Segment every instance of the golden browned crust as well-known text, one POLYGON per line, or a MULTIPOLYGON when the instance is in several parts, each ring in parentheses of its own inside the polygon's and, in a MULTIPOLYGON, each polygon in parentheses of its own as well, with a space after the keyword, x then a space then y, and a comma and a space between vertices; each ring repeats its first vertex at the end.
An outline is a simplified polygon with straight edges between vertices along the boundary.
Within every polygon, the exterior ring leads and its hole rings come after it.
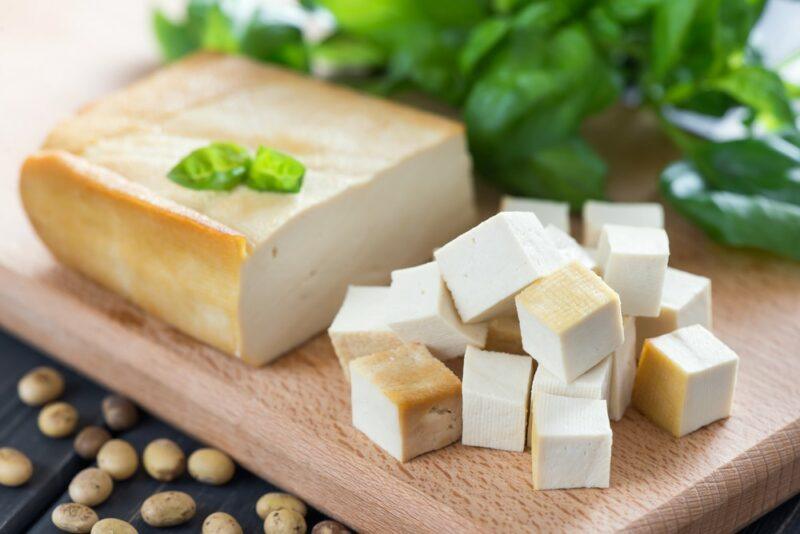
POLYGON ((166 200, 156 198, 145 189, 105 169, 62 151, 43 151, 28 158, 22 167, 20 189, 24 207, 38 234, 59 260, 122 295, 183 331, 228 353, 239 355, 241 344, 238 313, 240 267, 250 252, 250 246, 243 236, 201 215, 166 200))

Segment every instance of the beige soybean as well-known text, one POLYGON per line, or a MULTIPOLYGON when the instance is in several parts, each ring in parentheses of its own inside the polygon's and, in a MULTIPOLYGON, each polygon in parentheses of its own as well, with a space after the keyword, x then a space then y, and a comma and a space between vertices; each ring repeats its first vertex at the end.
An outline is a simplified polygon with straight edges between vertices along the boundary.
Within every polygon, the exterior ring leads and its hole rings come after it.
POLYGON ((211 448, 204 448, 194 451, 190 456, 188 462, 188 469, 191 476, 201 482, 213 485, 219 485, 224 484, 231 480, 235 472, 235 465, 229 456, 221 451, 211 448))
POLYGON ((133 402, 126 398, 119 395, 110 395, 103 399, 101 406, 104 419, 109 428, 116 431, 121 431, 130 429, 138 422, 139 416, 138 410, 133 402))
POLYGON ((68 489, 68 493, 72 501, 92 507, 98 505, 107 500, 113 490, 113 481, 108 473, 98 468, 93 467, 89 467, 76 474, 69 485, 68 489))
POLYGON ((77 425, 79 418, 78 412, 71 404, 64 402, 52 402, 44 407, 40 412, 38 418, 38 426, 41 432, 48 437, 57 438, 63 438, 73 433, 77 425))
POLYGON ((87 426, 77 434, 73 444, 74 449, 79 456, 86 460, 94 460, 99 450, 105 443, 111 439, 110 433, 102 427, 96 426, 87 426))
POLYGON ((36 367, 24 375, 19 381, 17 387, 19 398, 26 404, 32 406, 40 406, 56 399, 64 392, 64 379, 60 372, 50 367, 36 367))
POLYGON ((167 491, 152 495, 144 502, 141 508, 141 514, 142 518, 148 525, 156 527, 167 527, 182 524, 190 520, 195 514, 196 510, 196 506, 195 502, 191 496, 183 492, 175 491, 167 491))
POLYGON ((305 534, 307 529, 304 517, 300 514, 292 510, 286 509, 282 509, 271 512, 265 520, 263 528, 265 534, 305 534))
POLYGON ((97 514, 90 508, 84 505, 77 503, 65 503, 56 507, 52 512, 51 519, 54 525, 62 531, 77 534, 85 534, 90 532, 93 526, 98 520, 97 514))
POLYGON ((126 441, 119 439, 112 439, 105 443, 98 452, 97 457, 97 464, 99 468, 106 472, 115 480, 124 480, 130 478, 136 471, 138 467, 138 457, 135 449, 126 441))
POLYGON ((202 534, 242 534, 243 532, 242 528, 234 517, 224 512, 215 512, 206 517, 202 526, 202 534))
POLYGON ((149 443, 144 450, 142 455, 143 465, 147 473, 153 478, 160 481, 165 482, 171 481, 179 477, 184 472, 186 463, 185 456, 182 450, 174 441, 162 438, 163 439, 157 439, 149 443))
POLYGON ((306 505, 301 501, 295 497, 289 494, 277 492, 271 492, 260 497, 256 504, 256 512, 261 519, 265 519, 271 512, 282 509, 290 509, 304 516, 306 515, 307 511, 306 505))
POLYGON ((351 531, 342 524, 332 520, 326 520, 316 524, 312 529, 311 534, 351 534, 351 531))
POLYGON ((33 466, 30 460, 25 454, 18 450, 10 447, 0 448, 0 485, 11 487, 16 487, 25 484, 31 477, 33 473, 33 466))
POLYGON ((107 518, 99 521, 92 527, 91 534, 138 534, 137 530, 128 522, 114 518, 107 518))

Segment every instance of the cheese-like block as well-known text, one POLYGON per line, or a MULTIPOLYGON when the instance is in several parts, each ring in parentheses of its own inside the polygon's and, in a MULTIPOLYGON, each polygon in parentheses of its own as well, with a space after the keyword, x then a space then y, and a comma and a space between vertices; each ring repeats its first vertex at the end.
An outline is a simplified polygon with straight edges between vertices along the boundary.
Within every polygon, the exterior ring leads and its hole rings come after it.
POLYGON ((390 328, 405 342, 419 342, 425 344, 434 355, 444 360, 463 356, 468 344, 484 347, 487 334, 487 324, 464 325, 456 312, 450 295, 442 279, 435 261, 418 266, 392 272, 392 281, 386 305, 386 321, 390 328))
POLYGON ((645 339, 657 337, 677 329, 694 324, 699 324, 709 329, 712 327, 711 301, 711 280, 705 277, 668 267, 665 275, 660 305, 659 315, 655 317, 637 317, 636 322, 637 338, 637 358, 640 353, 645 339))
POLYGON ((623 331, 619 297, 596 274, 577 262, 572 262, 553 273, 537 280, 515 298, 524 350, 536 359, 539 365, 563 381, 570 382, 593 367, 623 343, 623 331))
POLYGON ((522 452, 525 448, 527 416, 533 359, 526 355, 522 356, 496 352, 484 351, 471 346, 466 351, 464 362, 462 384, 463 410, 463 423, 462 444, 467 445, 522 452))
POLYGON ((582 215, 583 219, 583 244, 592 248, 597 246, 602 228, 606 224, 643 227, 664 228, 664 214, 663 207, 657 203, 619 203, 590 200, 584 203, 582 215))
POLYGON ((605 401, 575 397, 567 397, 536 393, 531 400, 532 419, 531 446, 533 485, 536 490, 579 488, 609 488, 612 441, 612 435, 605 401))
POLYGON ((44 150, 29 158, 22 169, 20 188, 24 207, 40 237, 59 260, 113 290, 186 333, 253 364, 263 364, 329 326, 349 284, 374 285, 388 283, 391 270, 427 261, 432 248, 453 238, 475 223, 470 161, 461 124, 239 56, 202 53, 176 62, 134 85, 88 107, 59 126, 49 135, 44 150), (235 141, 254 151, 261 144, 295 155, 307 168, 303 187, 298 194, 263 193, 241 186, 229 192, 187 189, 167 179, 167 172, 190 151, 215 140, 235 141))
POLYGON ((526 354, 523 349, 519 323, 517 316, 505 316, 495 318, 488 322, 488 330, 486 342, 486 350, 520 355, 526 354))
POLYGON ((633 394, 633 403, 635 407, 657 425, 677 437, 681 437, 715 421, 730 416, 737 375, 739 359, 735 352, 702 326, 692 325, 646 341, 643 349, 636 376, 633 394))
POLYGON ((461 383, 456 375, 421 344, 409 344, 394 349, 353 360, 350 364, 352 415, 354 426, 396 459, 405 462, 417 456, 446 446, 458 440, 461 435, 462 425, 461 383))
POLYGON ((541 224, 534 213, 507 212, 497 214, 443 246, 434 253, 443 277, 452 294, 457 309, 463 321, 470 323, 484 321, 494 317, 513 314, 514 296, 529 284, 559 267, 562 262, 561 255, 547 237, 541 224))
POLYGON ((388 350, 403 345, 402 341, 387 325, 385 319, 386 302, 389 295, 389 288, 377 286, 349 286, 344 301, 327 332, 346 377, 349 377, 349 361, 371 354, 388 350))
POLYGON ((563 381, 543 367, 538 368, 532 383, 532 393, 541 392, 553 395, 594 399, 608 401, 611 380, 612 356, 607 356, 591 369, 570 382, 563 381))
POLYGON ((659 315, 660 303, 669 255, 669 242, 666 232, 662 229, 612 225, 605 225, 602 230, 597 258, 602 267, 603 278, 606 283, 619 294, 623 314, 629 315, 654 317, 659 315))
POLYGON ((594 255, 590 253, 568 234, 551 224, 545 227, 545 232, 550 240, 559 251, 565 264, 573 261, 577 261, 589 269, 596 272, 597 264, 594 255))
POLYGON ((636 321, 634 317, 628 316, 623 316, 623 323, 624 339, 622 345, 615 350, 610 357, 612 361, 610 390, 608 400, 609 417, 615 421, 621 419, 630 403, 637 369, 636 337, 636 321))
POLYGON ((507 195, 502 197, 500 207, 500 211, 509 212, 517 211, 524 212, 531 212, 535 214, 543 226, 551 224, 569 235, 570 229, 570 223, 569 214, 570 208, 568 203, 548 200, 523 197, 515 197, 507 195))

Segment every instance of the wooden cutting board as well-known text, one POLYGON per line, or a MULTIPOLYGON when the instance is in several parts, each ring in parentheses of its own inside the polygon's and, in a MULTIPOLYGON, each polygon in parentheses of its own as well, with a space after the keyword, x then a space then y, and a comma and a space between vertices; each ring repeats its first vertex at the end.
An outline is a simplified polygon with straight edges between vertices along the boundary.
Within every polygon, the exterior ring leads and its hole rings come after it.
MULTIPOLYGON (((51 124, 93 98, 133 80, 158 65, 148 34, 146 3, 80 0, 8 2, 0 26, 0 219, 0 324, 84 373, 140 402, 146 409, 204 441, 229 451, 241 464, 358 529, 379 532, 473 531, 477 532, 615 530, 714 532, 739 528, 800 490, 800 265, 756 253, 730 250, 713 244, 671 211, 666 215, 674 266, 713 278, 714 331, 742 357, 733 416, 677 441, 632 410, 615 425, 611 489, 533 492, 530 481, 530 455, 453 446, 400 465, 351 427, 347 387, 326 336, 319 336, 267 368, 252 369, 186 337, 82 277, 57 265, 34 235, 20 207, 17 190, 17 171, 25 154, 35 149, 51 124)), ((654 198, 656 171, 673 155, 643 118, 623 112, 610 115, 587 127, 612 163, 612 197, 622 200, 654 198)), ((490 204, 492 192, 481 191, 484 202, 490 204)))

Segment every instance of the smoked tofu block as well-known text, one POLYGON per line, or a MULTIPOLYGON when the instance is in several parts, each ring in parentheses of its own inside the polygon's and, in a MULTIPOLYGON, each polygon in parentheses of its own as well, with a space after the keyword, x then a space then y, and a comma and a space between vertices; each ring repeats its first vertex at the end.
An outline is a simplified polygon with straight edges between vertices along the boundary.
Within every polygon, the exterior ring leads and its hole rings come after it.
POLYGON ((590 200, 584 203, 582 212, 583 224, 583 244, 590 247, 597 247, 602 227, 607 224, 630 226, 658 228, 664 228, 664 214, 663 207, 657 203, 619 203, 590 200))
POLYGON ((532 398, 532 414, 531 447, 533 486, 536 490, 579 488, 609 488, 612 441, 612 435, 605 401, 585 398, 556 396, 537 392, 532 398))
POLYGON ((435 261, 420 266, 394 271, 388 298, 386 302, 386 321, 390 328, 405 342, 417 342, 425 344, 434 355, 443 360, 464 356, 467 345, 485 346, 487 332, 487 324, 464 325, 457 314, 448 291, 442 279, 435 261))
POLYGON ((543 367, 538 368, 532 383, 532 394, 539 392, 561 396, 587 398, 608 401, 610 388, 612 364, 612 357, 608 356, 591 369, 570 382, 566 382, 551 373, 543 367))
POLYGON ((569 235, 570 231, 569 203, 546 200, 521 197, 515 197, 506 195, 502 198, 500 206, 500 211, 507 212, 530 212, 535 214, 544 227, 551 224, 569 235))
POLYGON ((661 336, 645 341, 636 376, 633 394, 634 407, 657 425, 677 437, 683 436, 717 420, 730 416, 737 375, 739 358, 729 347, 700 325, 692 325, 661 336))
POLYGON ((645 339, 660 336, 680 328, 694 324, 698 324, 710 329, 712 325, 711 302, 711 280, 705 277, 668 267, 665 275, 660 305, 659 315, 655 317, 636 317, 636 327, 638 340, 637 349, 637 358, 640 353, 645 339))
POLYGON ((444 279, 453 297, 457 309, 463 321, 470 324, 513 313, 515 295, 534 281, 558 268, 562 262, 561 255, 547 237, 539 220, 533 213, 509 212, 495 215, 438 249, 434 254, 444 279))
POLYGON ((328 331, 335 352, 346 377, 349 377, 349 361, 371 354, 388 350, 402 345, 402 341, 385 323, 385 307, 389 292, 389 287, 363 286, 349 286, 344 301, 328 331))
POLYGON ((506 316, 495 318, 488 322, 488 330, 486 344, 486 350, 520 355, 525 354, 522 345, 519 322, 517 316, 506 316))
POLYGON ((525 449, 527 414, 533 361, 530 357, 485 351, 469 346, 466 352, 464 361, 462 390, 463 402, 463 426, 462 443, 466 445, 521 452, 525 449))
POLYGON ((669 255, 669 244, 666 232, 662 229, 612 225, 605 225, 602 230, 598 249, 597 260, 601 267, 604 281, 619 294, 623 314, 628 315, 655 317, 659 315, 660 304, 669 255))
POLYGON ((545 233, 561 254, 564 263, 568 263, 572 261, 577 261, 586 267, 591 270, 596 271, 597 265, 593 254, 591 254, 579 244, 568 234, 551 224, 545 227, 545 233))
POLYGON ((637 369, 636 337, 636 321, 634 317, 628 316, 623 316, 623 325, 624 339, 622 345, 611 354, 611 376, 610 391, 608 399, 609 418, 616 421, 621 419, 630 403, 637 369))
POLYGON ((48 137, 43 150, 29 158, 22 169, 20 188, 25 210, 42 240, 60 261, 111 289, 188 334, 253 364, 266 363, 329 326, 349 285, 386 285, 391 270, 427 261, 430 251, 475 224, 470 161, 461 124, 239 56, 200 53, 172 64, 124 90, 93 104, 58 126, 48 137), (192 190, 168 180, 167 172, 192 150, 218 140, 237 142, 253 151, 261 144, 294 156, 307 167, 303 186, 297 195, 261 192, 242 186, 229 191, 192 190))
POLYGON ((536 359, 539 365, 563 381, 569 382, 574 380, 597 364, 623 343, 623 331, 619 297, 596 274, 577 262, 571 262, 553 273, 534 282, 515 298, 524 350, 536 359))
POLYGON ((350 362, 352 417, 354 426, 391 455, 403 463, 417 456, 446 446, 458 440, 461 435, 462 423, 461 384, 456 375, 422 345, 415 343, 360 358, 350 362))

